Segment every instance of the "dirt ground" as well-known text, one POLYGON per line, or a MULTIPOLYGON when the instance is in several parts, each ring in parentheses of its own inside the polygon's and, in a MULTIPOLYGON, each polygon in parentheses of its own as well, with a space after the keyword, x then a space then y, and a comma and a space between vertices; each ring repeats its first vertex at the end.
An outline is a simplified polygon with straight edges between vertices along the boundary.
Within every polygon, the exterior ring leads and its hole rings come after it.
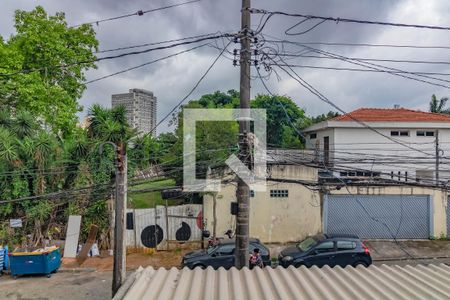
MULTIPOLYGON (((369 248, 374 261, 399 260, 429 259, 431 264, 435 258, 441 259, 450 258, 450 241, 400 241, 396 242, 383 240, 385 241, 366 241, 365 243, 369 248)), ((155 268, 163 267, 165 268, 180 267, 181 258, 188 252, 200 247, 190 247, 190 249, 178 249, 167 251, 158 251, 152 254, 140 253, 132 253, 127 255, 127 271, 135 271, 139 266, 152 266, 155 268)), ((62 267, 67 269, 76 268, 92 269, 98 271, 112 271, 113 267, 113 257, 103 253, 101 257, 88 258, 80 267, 75 259, 71 259, 63 258, 62 267)), ((268 245, 272 257, 277 257, 279 252, 287 245, 281 245, 274 244, 268 245)))
MULTIPOLYGON (((128 254, 126 259, 127 263, 127 270, 131 271, 135 270, 140 266, 152 266, 155 268, 163 267, 167 268, 176 267, 180 267, 181 260, 184 254, 193 250, 178 249, 180 250, 164 251, 159 251, 152 254, 136 253, 128 254)), ((85 262, 80 266, 78 264, 75 259, 62 258, 62 268, 78 268, 95 269, 100 272, 105 271, 113 271, 113 257, 109 256, 103 255, 99 257, 87 258, 85 262)))

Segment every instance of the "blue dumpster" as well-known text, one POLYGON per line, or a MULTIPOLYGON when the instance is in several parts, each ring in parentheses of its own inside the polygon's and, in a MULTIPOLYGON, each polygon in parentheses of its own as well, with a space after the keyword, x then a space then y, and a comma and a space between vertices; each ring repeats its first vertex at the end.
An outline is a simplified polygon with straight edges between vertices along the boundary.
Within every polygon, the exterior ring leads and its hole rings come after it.
POLYGON ((11 275, 15 277, 15 279, 18 275, 33 274, 44 274, 50 277, 52 272, 55 272, 60 266, 61 262, 61 258, 60 249, 56 247, 52 247, 50 248, 46 248, 40 251, 36 251, 28 252, 25 250, 17 250, 9 253, 11 275))
POLYGON ((5 260, 5 256, 6 250, 0 246, 0 275, 1 275, 4 268, 5 260))

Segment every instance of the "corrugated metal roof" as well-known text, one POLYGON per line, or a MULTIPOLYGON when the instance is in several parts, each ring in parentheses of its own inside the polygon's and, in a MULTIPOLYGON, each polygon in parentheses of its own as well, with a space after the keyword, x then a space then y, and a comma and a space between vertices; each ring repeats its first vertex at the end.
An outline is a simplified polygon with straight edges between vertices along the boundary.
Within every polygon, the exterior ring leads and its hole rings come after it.
MULTIPOLYGON (((163 300, 168 299, 216 299, 220 300, 237 299, 382 299, 450 299, 450 267, 443 264, 426 266, 422 265, 401 267, 384 265, 380 266, 361 267, 331 268, 327 266, 321 268, 313 267, 309 269, 302 267, 298 268, 290 267, 286 269, 281 267, 250 270, 246 268, 239 270, 233 268, 229 270, 222 269, 214 270, 210 267, 204 270, 199 268, 192 270, 185 268, 181 270, 174 268, 167 270, 163 268, 157 269, 150 267, 138 270, 130 287, 123 298, 124 300, 153 299, 163 300)), ((126 291, 122 289, 116 296, 126 291)))

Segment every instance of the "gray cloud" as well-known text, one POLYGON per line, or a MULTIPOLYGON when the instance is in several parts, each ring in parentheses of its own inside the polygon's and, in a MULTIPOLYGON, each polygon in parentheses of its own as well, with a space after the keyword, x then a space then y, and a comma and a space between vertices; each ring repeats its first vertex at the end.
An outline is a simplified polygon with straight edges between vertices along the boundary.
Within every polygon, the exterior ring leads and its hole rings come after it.
MULTIPOLYGON (((237 31, 240 26, 240 0, 203 0, 198 3, 172 9, 110 22, 95 26, 101 49, 106 49, 149 42, 153 42, 219 31, 237 31)), ((449 94, 449 90, 381 73, 362 73, 326 70, 296 69, 300 75, 346 111, 361 107, 391 107, 396 104, 412 108, 425 109, 432 93, 442 96, 449 94)), ((162 118, 192 87, 218 54, 217 49, 205 48, 97 82, 89 85, 80 102, 86 108, 96 102, 109 107, 111 94, 127 91, 131 87, 151 89, 158 98, 158 117, 162 118)), ((258 8, 329 16, 411 23, 450 25, 447 17, 450 12, 450 3, 443 1, 386 0, 382 1, 358 0, 343 1, 333 0, 302 1, 290 0, 253 0, 253 6, 258 8)), ((302 36, 285 36, 284 31, 298 21, 294 18, 275 17, 267 24, 265 33, 289 40, 308 42, 314 41, 333 42, 433 45, 446 45, 449 33, 429 30, 395 28, 383 26, 327 23, 302 36)), ((55 1, 3 0, 0 15, 0 34, 6 39, 13 31, 13 14, 15 9, 30 9, 40 4, 50 13, 63 10, 70 25, 162 6, 183 1, 150 1, 138 0, 126 1, 86 0, 73 1, 67 0, 55 1)), ((324 50, 347 56, 398 59, 448 60, 448 50, 425 50, 378 48, 321 46, 324 50)), ((281 73, 281 82, 273 75, 267 84, 274 92, 291 96, 298 105, 313 115, 328 111, 332 107, 323 103, 291 79, 281 73)), ((221 59, 190 99, 194 99, 203 94, 218 90, 239 89, 239 70, 226 59, 221 59)), ((122 58, 99 63, 99 68, 88 72, 88 79, 93 79, 188 48, 184 47, 122 58)), ((380 64, 407 70, 450 73, 449 65, 420 65, 389 63, 380 64)), ((343 62, 321 59, 296 58, 290 63, 337 67, 356 67, 343 62)), ((252 83, 252 96, 266 91, 258 80, 252 83)), ((257 26, 260 16, 253 16, 252 21, 257 26)), ((288 51, 299 51, 299 47, 288 47, 288 51)), ((169 129, 165 123, 159 131, 169 129)), ((299 30, 308 28, 305 23, 299 30)))

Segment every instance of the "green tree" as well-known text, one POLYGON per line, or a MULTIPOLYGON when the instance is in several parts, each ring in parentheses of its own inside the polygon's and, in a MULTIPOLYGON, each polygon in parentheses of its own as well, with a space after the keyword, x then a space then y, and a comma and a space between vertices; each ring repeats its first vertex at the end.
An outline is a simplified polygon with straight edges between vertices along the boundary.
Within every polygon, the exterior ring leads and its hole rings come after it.
POLYGON ((447 100, 448 101, 449 98, 447 97, 442 97, 439 101, 436 96, 436 95, 433 94, 431 98, 431 100, 429 104, 430 108, 429 107, 430 112, 437 113, 439 113, 450 114, 450 109, 446 108, 445 108, 447 100))
POLYGON ((314 117, 311 117, 311 123, 310 125, 318 123, 340 116, 340 113, 332 111, 329 111, 329 112, 325 114, 321 114, 314 117))
MULTIPOLYGON (((183 109, 187 109, 209 108, 213 109, 222 108, 234 108, 239 107, 239 95, 235 90, 231 90, 226 93, 218 91, 211 94, 204 95, 197 100, 192 100, 187 104, 182 107, 182 110, 173 116, 172 123, 177 126, 175 130, 174 134, 161 135, 157 140, 160 145, 160 152, 163 157, 161 165, 166 174, 174 179, 177 184, 181 184, 182 180, 183 152, 183 109)), ((205 122, 201 121, 196 123, 196 170, 198 178, 205 178, 208 168, 221 165, 231 153, 235 152, 238 138, 238 122, 205 122)))
MULTIPOLYGON (((289 97, 278 96, 258 95, 251 103, 251 108, 261 108, 266 109, 267 117, 267 142, 269 147, 280 148, 303 148, 299 131, 308 120, 303 111, 289 97)), ((196 122, 196 169, 198 178, 204 177, 210 168, 223 165, 227 158, 238 150, 238 135, 239 127, 237 122, 196 122)), ((182 179, 183 149, 183 111, 179 111, 171 122, 177 126, 174 135, 176 139, 172 143, 172 147, 165 153, 162 163, 164 170, 180 184, 182 179)), ((200 99, 191 101, 182 107, 191 109, 202 108, 239 108, 239 93, 233 89, 225 93, 217 91, 211 94, 203 95, 200 99)))
MULTIPOLYGON (((59 165, 58 155, 61 149, 54 135, 42 129, 39 123, 29 112, 19 111, 14 115, 9 110, 4 110, 0 116, 0 197, 5 200, 19 198, 34 195, 42 195, 53 190, 58 184, 58 176, 49 170, 59 165)), ((28 201, 8 204, 0 207, 0 214, 5 217, 12 213, 16 216, 26 215, 25 230, 33 231, 33 242, 38 243, 42 241, 44 237, 43 233, 52 219, 51 214, 53 206, 45 199, 36 202, 28 201)))
POLYGON ((266 109, 267 123, 267 143, 269 147, 278 148, 298 148, 302 147, 301 137, 299 134, 300 129, 304 127, 304 123, 308 121, 303 110, 298 107, 289 97, 283 96, 257 95, 255 99, 251 103, 251 108, 259 108, 266 109))
POLYGON ((25 110, 43 119, 46 125, 56 132, 68 133, 75 127, 77 120, 76 115, 82 108, 77 102, 85 89, 85 71, 95 67, 94 61, 96 56, 92 53, 99 47, 94 31, 90 25, 84 25, 74 28, 69 27, 66 23, 64 13, 57 13, 53 16, 47 14, 43 7, 39 6, 29 12, 18 10, 15 14, 15 24, 16 34, 5 41, 0 37, 0 73, 13 74, 8 76, 0 76, 0 106, 13 108, 17 110, 25 110))

